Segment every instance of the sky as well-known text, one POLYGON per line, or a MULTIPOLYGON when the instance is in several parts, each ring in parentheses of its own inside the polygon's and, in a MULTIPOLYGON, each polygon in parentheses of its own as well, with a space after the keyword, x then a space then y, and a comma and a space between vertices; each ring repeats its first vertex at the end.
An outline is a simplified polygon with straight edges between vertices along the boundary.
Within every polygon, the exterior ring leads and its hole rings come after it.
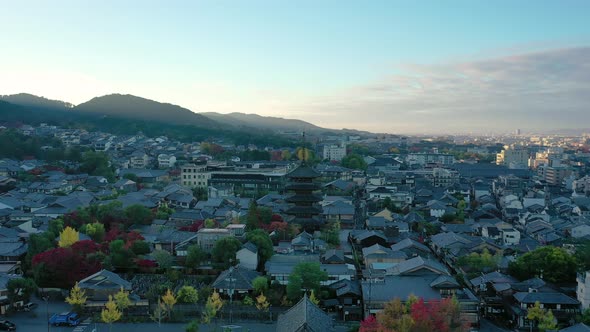
POLYGON ((78 104, 97 96, 113 93, 126 93, 182 106, 197 112, 239 112, 300 119, 328 128, 349 128, 388 133, 464 133, 525 131, 590 127, 590 42, 590 1, 500 1, 394 1, 306 1, 239 1, 132 1, 44 1, 0 1, 0 95, 25 92, 78 104))

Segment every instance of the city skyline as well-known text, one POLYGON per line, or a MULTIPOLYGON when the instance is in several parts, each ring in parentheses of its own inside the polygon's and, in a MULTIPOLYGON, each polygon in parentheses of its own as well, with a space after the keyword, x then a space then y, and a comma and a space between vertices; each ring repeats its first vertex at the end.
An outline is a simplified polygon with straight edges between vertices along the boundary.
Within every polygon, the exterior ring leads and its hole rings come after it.
POLYGON ((170 7, 154 2, 84 4, 63 1, 52 3, 26 1, 1 5, 8 14, 0 24, 6 34, 0 64, 0 95, 25 92, 79 104, 97 96, 113 93, 126 93, 182 106, 197 112, 238 112, 299 119, 327 128, 347 128, 392 133, 488 132, 491 128, 507 128, 503 132, 576 128, 590 120, 588 95, 590 87, 590 26, 584 21, 590 5, 584 2, 496 2, 492 4, 467 2, 410 4, 401 2, 352 2, 343 6, 335 2, 225 2, 176 2, 170 7))

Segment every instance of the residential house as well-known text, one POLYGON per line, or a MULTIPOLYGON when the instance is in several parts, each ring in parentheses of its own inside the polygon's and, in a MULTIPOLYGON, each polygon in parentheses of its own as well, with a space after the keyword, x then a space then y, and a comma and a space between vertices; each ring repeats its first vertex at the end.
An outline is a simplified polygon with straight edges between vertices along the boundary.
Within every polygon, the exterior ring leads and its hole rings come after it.
POLYGON ((135 151, 130 155, 129 160, 129 168, 133 168, 140 169, 145 168, 148 166, 149 158, 147 154, 143 151, 135 151))
POLYGON ((174 166, 176 162, 176 158, 174 155, 164 154, 159 154, 157 158, 158 160, 158 167, 161 168, 167 168, 174 167, 174 166))
POLYGON ((258 265, 258 250, 257 246, 250 242, 248 242, 243 245, 241 249, 236 252, 236 257, 241 267, 251 270, 256 270, 258 265))
POLYGON ((89 301, 108 301, 109 296, 113 296, 122 289, 129 292, 132 291, 131 283, 128 281, 122 278, 117 274, 104 269, 79 281, 78 285, 85 293, 89 301))
POLYGON ((222 272, 211 285, 212 288, 220 293, 225 295, 229 298, 233 297, 236 299, 242 298, 254 290, 252 283, 255 278, 260 276, 261 274, 245 267, 239 264, 222 272))

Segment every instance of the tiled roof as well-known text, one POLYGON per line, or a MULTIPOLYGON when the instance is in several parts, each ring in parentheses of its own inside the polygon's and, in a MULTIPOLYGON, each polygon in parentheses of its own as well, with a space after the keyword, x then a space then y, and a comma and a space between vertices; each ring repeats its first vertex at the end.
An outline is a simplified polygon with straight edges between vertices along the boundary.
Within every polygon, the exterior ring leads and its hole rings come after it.
POLYGON ((306 331, 311 332, 328 332, 333 330, 333 323, 331 318, 318 307, 310 301, 306 294, 296 305, 278 317, 276 332, 302 332, 306 331))

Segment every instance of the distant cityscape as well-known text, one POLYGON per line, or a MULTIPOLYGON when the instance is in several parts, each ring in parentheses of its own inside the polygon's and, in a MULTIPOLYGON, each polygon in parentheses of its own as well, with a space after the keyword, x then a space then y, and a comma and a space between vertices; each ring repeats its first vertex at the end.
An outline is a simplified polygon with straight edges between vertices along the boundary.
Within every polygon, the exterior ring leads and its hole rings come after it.
POLYGON ((588 324, 590 295, 590 136, 527 135, 518 130, 503 136, 414 136, 337 133, 276 132, 292 143, 287 146, 231 144, 224 138, 185 143, 166 136, 126 135, 42 123, 35 125, 5 121, 0 128, 0 197, 2 293, 7 295, 0 308, 15 324, 33 331, 52 325, 68 325, 89 330, 95 324, 146 324, 147 330, 160 324, 185 323, 186 330, 213 327, 281 331, 324 330, 397 331, 402 321, 408 329, 507 331, 533 328, 570 331, 588 324), (40 312, 34 320, 22 320, 24 310, 40 312), (448 312, 442 321, 434 314, 424 319, 424 312, 448 312), (50 308, 64 308, 72 313, 60 315, 50 308))

